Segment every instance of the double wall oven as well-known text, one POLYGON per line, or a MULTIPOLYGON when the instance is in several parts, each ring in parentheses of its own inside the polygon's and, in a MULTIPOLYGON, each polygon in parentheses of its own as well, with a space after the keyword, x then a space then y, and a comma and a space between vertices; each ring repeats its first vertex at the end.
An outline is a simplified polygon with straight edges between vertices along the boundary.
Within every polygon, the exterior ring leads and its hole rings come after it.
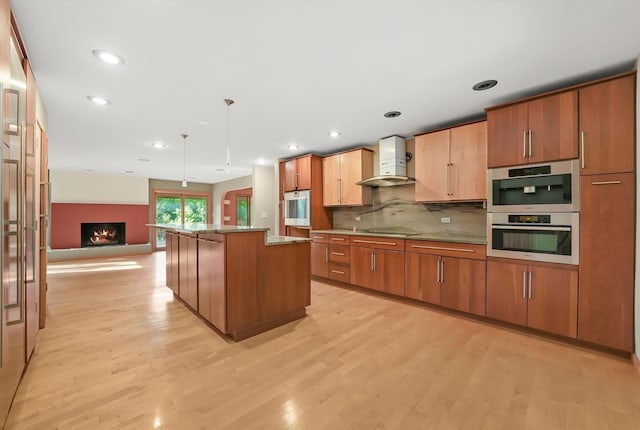
POLYGON ((493 169, 488 171, 489 193, 487 224, 488 224, 488 244, 487 255, 501 257, 577 265, 579 261, 579 160, 569 160, 548 163, 493 169))

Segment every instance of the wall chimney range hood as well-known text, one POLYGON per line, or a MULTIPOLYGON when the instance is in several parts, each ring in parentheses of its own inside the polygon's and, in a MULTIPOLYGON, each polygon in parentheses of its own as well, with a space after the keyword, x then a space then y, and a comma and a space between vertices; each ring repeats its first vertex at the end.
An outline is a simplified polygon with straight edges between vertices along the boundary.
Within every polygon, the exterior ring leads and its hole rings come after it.
POLYGON ((406 143, 403 137, 397 136, 390 136, 379 141, 379 175, 357 182, 357 185, 376 187, 396 186, 416 183, 414 179, 405 175, 407 171, 406 164, 408 155, 406 152, 406 143))

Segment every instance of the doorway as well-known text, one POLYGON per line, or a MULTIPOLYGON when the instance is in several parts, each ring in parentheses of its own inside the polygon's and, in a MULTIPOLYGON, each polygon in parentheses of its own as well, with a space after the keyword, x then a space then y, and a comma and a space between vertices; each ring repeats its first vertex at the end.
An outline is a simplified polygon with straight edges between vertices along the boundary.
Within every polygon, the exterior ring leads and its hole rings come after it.
POLYGON ((252 219, 251 215, 252 211, 252 188, 245 188, 243 189, 232 190, 225 193, 222 199, 222 221, 223 225, 227 225, 248 226, 252 225, 252 219))

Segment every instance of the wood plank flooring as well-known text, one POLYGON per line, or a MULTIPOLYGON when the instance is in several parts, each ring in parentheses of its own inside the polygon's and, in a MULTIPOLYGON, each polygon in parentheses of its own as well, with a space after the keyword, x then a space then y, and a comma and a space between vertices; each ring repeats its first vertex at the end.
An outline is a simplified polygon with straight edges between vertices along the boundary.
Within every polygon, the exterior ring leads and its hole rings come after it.
POLYGON ((5 428, 10 429, 38 430, 49 429, 378 429, 640 429, 640 377, 629 361, 425 308, 317 282, 312 283, 312 302, 306 318, 238 343, 225 340, 184 307, 164 285, 164 253, 148 255, 50 264, 49 271, 49 314, 46 328, 40 332, 36 351, 17 394, 5 428))

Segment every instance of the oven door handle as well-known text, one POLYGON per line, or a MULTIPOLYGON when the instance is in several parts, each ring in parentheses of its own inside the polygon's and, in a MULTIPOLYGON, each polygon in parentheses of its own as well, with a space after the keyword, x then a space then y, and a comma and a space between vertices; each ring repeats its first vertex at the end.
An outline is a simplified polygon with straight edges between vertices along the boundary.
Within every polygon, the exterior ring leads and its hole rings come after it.
POLYGON ((547 231, 571 231, 571 227, 559 226, 551 226, 547 227, 539 226, 517 226, 497 224, 493 224, 491 229, 514 230, 524 230, 547 231))

